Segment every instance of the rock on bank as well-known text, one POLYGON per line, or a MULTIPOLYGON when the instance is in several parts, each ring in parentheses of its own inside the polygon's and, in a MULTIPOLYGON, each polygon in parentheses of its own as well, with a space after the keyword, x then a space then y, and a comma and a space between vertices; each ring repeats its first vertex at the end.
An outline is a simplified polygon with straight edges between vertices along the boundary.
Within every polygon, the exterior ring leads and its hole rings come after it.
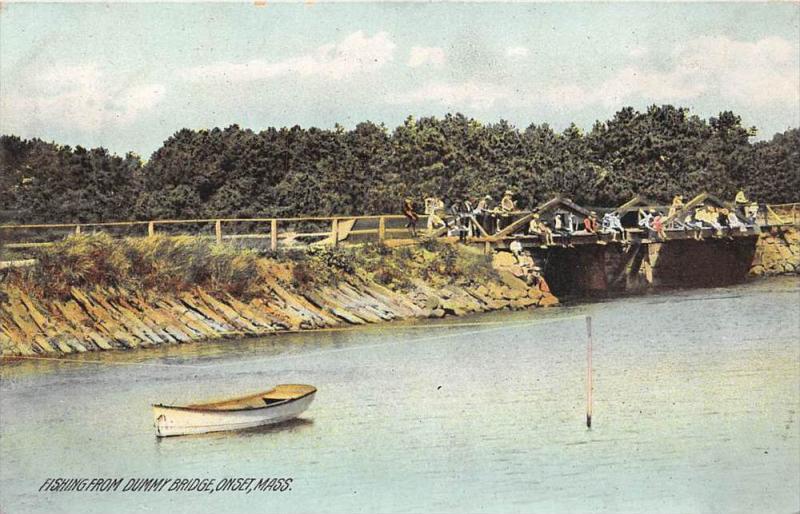
POLYGON ((800 230, 796 227, 785 227, 783 228, 773 228, 761 234, 757 243, 756 250, 750 271, 750 275, 763 276, 789 274, 797 274, 800 270, 800 230))
POLYGON ((452 263, 438 263, 438 253, 421 251, 408 252, 408 267, 399 270, 380 259, 366 268, 347 273, 335 270, 335 279, 320 281, 307 276, 310 271, 294 263, 263 260, 260 264, 258 285, 242 296, 198 285, 181 291, 159 292, 104 284, 73 286, 55 298, 37 294, 23 283, 5 280, 0 297, 0 347, 3 356, 52 355, 101 350, 128 349, 231 337, 265 335, 286 331, 366 324, 400 319, 438 317, 502 309, 519 309, 557 304, 559 300, 509 273, 490 271, 477 280, 465 269, 447 269, 452 263))

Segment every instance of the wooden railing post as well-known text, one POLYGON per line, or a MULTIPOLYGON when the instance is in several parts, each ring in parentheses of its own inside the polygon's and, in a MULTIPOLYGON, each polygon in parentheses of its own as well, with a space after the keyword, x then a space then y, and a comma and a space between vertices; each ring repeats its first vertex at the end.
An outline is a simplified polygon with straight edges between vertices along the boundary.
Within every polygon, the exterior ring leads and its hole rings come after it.
POLYGON ((75 229, 75 233, 76 235, 80 235, 81 233, 81 227, 80 225, 76 225, 75 229))
POLYGON ((379 226, 378 231, 379 239, 382 243, 385 239, 385 219, 382 215, 379 219, 379 226))
POLYGON ((217 245, 222 243, 222 233, 221 220, 216 220, 215 223, 215 233, 217 245))
POLYGON ((337 246, 339 241, 338 226, 338 219, 334 218, 332 222, 332 228, 333 246, 337 246))
POLYGON ((271 230, 270 234, 271 248, 272 251, 277 251, 278 241, 278 226, 277 219, 271 219, 271 230))
POLYGON ((151 237, 155 235, 155 226, 153 221, 150 221, 148 224, 148 236, 151 237))

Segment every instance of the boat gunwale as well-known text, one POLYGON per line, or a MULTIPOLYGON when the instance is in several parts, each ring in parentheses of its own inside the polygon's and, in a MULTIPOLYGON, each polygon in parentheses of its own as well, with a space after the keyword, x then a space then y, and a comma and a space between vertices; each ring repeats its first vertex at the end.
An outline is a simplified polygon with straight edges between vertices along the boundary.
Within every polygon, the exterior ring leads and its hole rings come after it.
MULTIPOLYGON (((313 389, 297 397, 287 399, 262 406, 254 407, 249 407, 226 409, 213 409, 204 407, 184 406, 180 406, 160 404, 152 404, 151 407, 158 408, 209 413, 223 413, 262 410, 285 405, 300 400, 316 393, 317 389, 311 385, 313 389)), ((256 397, 266 393, 259 393, 259 394, 243 397, 241 398, 256 397)))

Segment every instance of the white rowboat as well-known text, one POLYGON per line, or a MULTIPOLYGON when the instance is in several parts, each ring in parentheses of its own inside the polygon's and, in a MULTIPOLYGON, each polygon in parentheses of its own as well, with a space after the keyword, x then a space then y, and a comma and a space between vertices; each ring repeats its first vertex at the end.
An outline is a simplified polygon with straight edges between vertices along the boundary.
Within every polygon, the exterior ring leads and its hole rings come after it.
POLYGON ((294 418, 306 410, 314 399, 316 388, 310 385, 292 384, 282 384, 268 391, 246 396, 215 402, 182 406, 171 406, 159 404, 153 405, 154 421, 157 436, 162 437, 242 429, 278 423, 294 418))

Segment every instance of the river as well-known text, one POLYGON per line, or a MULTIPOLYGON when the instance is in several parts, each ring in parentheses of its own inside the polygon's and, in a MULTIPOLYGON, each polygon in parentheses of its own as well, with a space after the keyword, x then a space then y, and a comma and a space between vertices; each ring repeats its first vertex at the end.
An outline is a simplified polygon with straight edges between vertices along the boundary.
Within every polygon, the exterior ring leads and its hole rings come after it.
POLYGON ((397 323, 337 332, 321 332, 208 344, 194 344, 123 353, 95 353, 69 357, 83 362, 4 362, 0 402, 0 511, 5 513, 42 512, 401 512, 795 512, 800 510, 800 285, 796 278, 780 278, 717 289, 685 290, 548 309, 497 313, 418 324, 397 323), (275 428, 162 439, 155 438, 149 404, 194 401, 261 390, 275 383, 310 383, 319 388, 315 402, 300 420, 275 428), (291 489, 281 492, 99 492, 38 492, 46 477, 194 478, 292 477, 291 489), (590 314, 594 325, 594 413, 592 430, 585 429, 586 338, 584 317, 590 314))

